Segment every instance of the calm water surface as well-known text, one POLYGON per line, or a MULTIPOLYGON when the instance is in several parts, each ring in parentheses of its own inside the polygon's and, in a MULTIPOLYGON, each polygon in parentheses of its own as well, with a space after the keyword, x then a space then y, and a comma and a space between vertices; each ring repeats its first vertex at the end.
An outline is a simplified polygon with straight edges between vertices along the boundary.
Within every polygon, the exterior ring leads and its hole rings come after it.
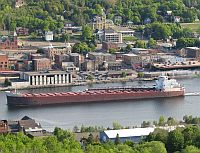
MULTIPOLYGON (((6 103, 6 97, 4 92, 0 92, 0 119, 4 119, 17 120, 27 115, 35 119, 42 124, 43 127, 49 130, 51 130, 56 126, 66 129, 72 129, 76 125, 81 126, 82 124, 87 126, 92 125, 103 126, 105 127, 112 126, 113 121, 120 122, 122 125, 127 126, 140 125, 142 121, 151 121, 156 120, 162 115, 166 117, 171 116, 181 120, 184 115, 189 115, 200 116, 200 96, 189 96, 173 98, 168 98, 144 100, 136 100, 124 102, 100 103, 85 104, 67 105, 51 106, 27 108, 9 109, 6 103)), ((76 91, 81 91, 87 88, 105 87, 118 86, 151 86, 154 82, 144 82, 140 83, 136 82, 128 82, 126 83, 118 83, 96 84, 88 86, 65 87, 41 89, 23 90, 20 92, 43 92, 76 91)), ((186 92, 193 92, 200 91, 200 78, 195 78, 191 79, 177 80, 186 87, 186 92)))

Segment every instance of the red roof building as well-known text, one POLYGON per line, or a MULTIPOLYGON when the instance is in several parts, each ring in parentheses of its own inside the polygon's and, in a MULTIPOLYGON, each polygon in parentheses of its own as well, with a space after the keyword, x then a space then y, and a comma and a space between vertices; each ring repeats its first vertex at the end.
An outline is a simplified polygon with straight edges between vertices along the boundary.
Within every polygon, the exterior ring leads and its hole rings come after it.
POLYGON ((18 40, 16 36, 12 37, 6 37, 8 36, 4 37, 6 36, 0 38, 0 49, 17 49, 18 47, 18 40))

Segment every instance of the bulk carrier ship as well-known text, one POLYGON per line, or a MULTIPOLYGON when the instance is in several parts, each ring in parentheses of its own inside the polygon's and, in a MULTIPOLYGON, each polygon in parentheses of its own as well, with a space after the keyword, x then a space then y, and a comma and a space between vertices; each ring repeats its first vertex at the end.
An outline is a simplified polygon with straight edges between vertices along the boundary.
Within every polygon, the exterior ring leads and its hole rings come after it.
POLYGON ((184 96, 184 92, 185 92, 184 88, 174 79, 170 79, 166 76, 160 76, 156 81, 155 85, 149 88, 120 87, 108 88, 88 89, 84 91, 80 92, 71 92, 49 93, 16 93, 8 92, 6 93, 7 97, 7 102, 8 106, 20 107, 21 106, 38 106, 42 105, 59 104, 68 104, 79 103, 100 102, 121 101, 139 99, 158 98, 162 98, 184 96))

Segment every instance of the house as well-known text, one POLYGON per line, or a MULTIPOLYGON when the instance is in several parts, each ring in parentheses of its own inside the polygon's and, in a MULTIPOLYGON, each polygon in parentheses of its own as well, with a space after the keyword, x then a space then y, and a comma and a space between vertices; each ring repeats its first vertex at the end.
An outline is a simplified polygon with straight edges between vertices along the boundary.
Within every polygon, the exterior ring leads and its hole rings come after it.
POLYGON ((175 23, 179 23, 181 21, 181 17, 179 16, 174 16, 174 21, 175 23))
POLYGON ((8 127, 7 120, 1 120, 0 123, 0 134, 8 133, 8 127))
POLYGON ((20 36, 25 36, 29 35, 29 29, 27 28, 21 27, 17 27, 16 30, 17 35, 20 36))
POLYGON ((144 20, 144 24, 148 24, 151 23, 151 19, 150 18, 147 18, 144 20))
POLYGON ((119 137, 121 142, 125 142, 127 140, 132 141, 137 143, 141 141, 141 140, 147 136, 152 132, 153 132, 155 128, 147 127, 149 128, 140 128, 128 129, 112 130, 108 130, 101 132, 100 133, 100 141, 105 142, 110 140, 114 142, 115 140, 117 135, 119 135, 119 137))
POLYGON ((53 134, 49 132, 48 132, 42 128, 41 124, 36 122, 35 120, 27 116, 24 116, 21 120, 17 121, 13 121, 1 120, 0 123, 0 134, 9 133, 15 133, 22 132, 28 136, 32 138, 34 137, 38 137, 49 136, 53 134))
POLYGON ((74 26, 74 22, 70 21, 65 21, 64 23, 64 27, 73 27, 74 26))
POLYGON ((25 4, 24 0, 16 0, 15 3, 15 8, 18 8, 24 5, 25 4))
POLYGON ((30 132, 42 132, 43 130, 40 123, 36 123, 35 120, 27 116, 25 116, 20 120, 18 121, 19 127, 19 131, 22 131, 26 134, 30 132))
POLYGON ((53 36, 54 36, 52 31, 49 31, 45 32, 45 40, 48 41, 53 41, 53 36))

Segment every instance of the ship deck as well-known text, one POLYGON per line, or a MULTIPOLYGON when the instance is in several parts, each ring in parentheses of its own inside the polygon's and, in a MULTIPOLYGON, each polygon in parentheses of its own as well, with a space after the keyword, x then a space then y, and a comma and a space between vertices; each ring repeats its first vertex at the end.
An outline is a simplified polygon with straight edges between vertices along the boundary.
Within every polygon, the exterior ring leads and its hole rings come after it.
POLYGON ((120 88, 116 89, 98 89, 86 90, 82 92, 66 92, 50 93, 23 93, 19 95, 22 97, 46 97, 63 96, 69 96, 86 95, 92 95, 99 94, 97 95, 103 94, 101 95, 106 94, 111 94, 128 93, 132 93, 149 92, 153 92, 151 91, 157 92, 155 91, 159 92, 154 88, 125 88, 127 89, 123 88, 120 88))

